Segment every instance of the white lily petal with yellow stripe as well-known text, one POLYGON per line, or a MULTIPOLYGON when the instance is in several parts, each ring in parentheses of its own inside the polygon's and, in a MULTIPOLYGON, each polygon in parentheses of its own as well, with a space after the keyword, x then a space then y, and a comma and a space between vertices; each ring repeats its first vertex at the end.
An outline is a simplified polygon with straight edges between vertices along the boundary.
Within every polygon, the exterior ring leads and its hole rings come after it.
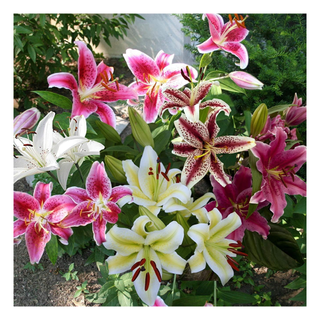
POLYGON ((192 272, 199 272, 205 268, 205 264, 203 264, 203 258, 209 266, 219 277, 223 285, 229 281, 229 280, 234 274, 233 270, 228 261, 229 257, 233 257, 237 254, 231 251, 236 251, 229 245, 236 243, 234 240, 226 239, 224 238, 227 236, 241 225, 241 219, 235 212, 231 213, 227 218, 223 219, 220 212, 216 208, 211 211, 208 214, 210 225, 203 223, 191 226, 187 234, 197 245, 195 253, 188 261, 192 272))

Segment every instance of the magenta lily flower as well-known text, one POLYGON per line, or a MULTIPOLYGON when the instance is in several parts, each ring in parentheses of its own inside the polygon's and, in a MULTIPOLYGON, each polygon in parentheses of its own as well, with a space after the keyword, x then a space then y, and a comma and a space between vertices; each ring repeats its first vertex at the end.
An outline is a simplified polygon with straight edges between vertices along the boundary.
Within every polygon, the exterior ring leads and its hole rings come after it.
POLYGON ((115 224, 118 219, 118 215, 121 211, 121 210, 117 203, 121 206, 130 201, 132 201, 132 192, 130 188, 125 186, 119 186, 112 188, 111 182, 107 175, 103 161, 101 164, 97 161, 93 163, 93 164, 86 180, 86 189, 75 187, 68 188, 65 194, 72 198, 76 202, 77 206, 73 209, 71 213, 63 222, 63 226, 86 225, 92 222, 93 235, 97 245, 100 245, 106 241, 105 235, 107 222, 115 224))
POLYGON ((90 114, 95 113, 99 116, 100 120, 114 127, 116 126, 116 119, 113 110, 104 102, 112 102, 120 100, 136 99, 137 95, 134 90, 118 83, 116 79, 113 79, 113 68, 106 65, 102 62, 97 66, 93 55, 84 42, 80 41, 75 41, 75 43, 79 48, 78 71, 78 83, 72 74, 64 72, 52 74, 48 78, 49 88, 53 87, 64 88, 71 90, 73 98, 73 102, 71 118, 78 115, 83 115, 87 118, 90 114))
POLYGON ((201 44, 197 46, 199 53, 207 53, 218 50, 223 50, 232 54, 236 56, 240 59, 240 68, 244 69, 247 67, 249 59, 247 50, 244 45, 239 42, 245 39, 249 32, 246 28, 244 24, 244 20, 240 15, 241 19, 237 16, 226 23, 225 24, 222 17, 218 14, 204 14, 208 18, 211 37, 207 40, 201 44))
POLYGON ((17 219, 14 223, 14 239, 24 234, 31 264, 39 263, 44 251, 46 244, 50 241, 52 233, 60 237, 63 244, 68 244, 68 239, 73 233, 71 228, 62 226, 61 222, 71 211, 76 205, 69 196, 61 195, 57 195, 51 196, 52 187, 52 183, 47 184, 40 182, 38 182, 35 187, 33 196, 22 192, 14 192, 14 215, 17 219))
MULTIPOLYGON (((165 54, 161 49, 154 60, 149 56, 139 50, 127 49, 125 54, 123 55, 129 68, 136 78, 136 82, 131 83, 129 87, 135 90, 139 96, 145 96, 143 111, 143 118, 148 123, 154 123, 159 113, 159 110, 165 100, 163 92, 166 88, 171 87, 176 89, 180 88, 189 82, 186 78, 181 75, 181 70, 194 80, 197 76, 197 71, 192 67, 188 65, 189 73, 186 69, 187 65, 182 63, 172 63, 174 55, 165 54)), ((135 101, 129 100, 128 103, 134 105, 135 101)))
POLYGON ((263 177, 260 190, 254 194, 250 201, 252 203, 259 203, 266 200, 271 203, 270 209, 273 213, 272 222, 277 222, 282 215, 286 206, 285 194, 292 195, 299 195, 306 196, 306 183, 295 174, 306 161, 306 146, 298 146, 293 149, 285 150, 287 134, 280 128, 276 128, 275 135, 275 139, 268 145, 261 142, 257 142, 255 147, 252 149, 252 153, 259 158, 256 164, 263 177))
POLYGON ((183 115, 177 120, 174 123, 180 137, 172 141, 174 147, 172 152, 177 155, 183 157, 187 157, 181 176, 181 182, 190 188, 203 178, 209 171, 219 183, 223 186, 231 182, 229 178, 225 173, 223 169, 223 164, 216 155, 221 154, 228 154, 235 153, 247 150, 255 146, 255 140, 249 137, 237 136, 223 136, 217 137, 219 129, 216 122, 216 118, 219 112, 223 110, 225 114, 230 114, 230 109, 228 105, 228 108, 218 108, 213 110, 209 115, 205 123, 199 121, 195 122, 191 122, 183 115))
POLYGON ((285 112, 285 122, 287 126, 294 126, 298 125, 306 120, 306 107, 302 105, 302 98, 298 98, 297 94, 295 93, 294 99, 292 103, 292 106, 288 108, 285 112))
POLYGON ((252 192, 252 176, 250 168, 241 166, 234 176, 232 183, 222 187, 221 184, 216 181, 212 175, 210 177, 211 183, 213 187, 213 192, 217 200, 209 203, 205 206, 208 212, 216 208, 221 212, 223 220, 233 212, 237 213, 241 220, 241 226, 229 234, 228 238, 237 241, 242 241, 246 228, 250 231, 259 233, 265 239, 267 238, 270 228, 266 219, 259 214, 258 210, 269 204, 267 201, 261 202, 256 209, 250 216, 248 219, 246 217, 248 213, 250 199, 252 192))
POLYGON ((181 91, 177 89, 171 88, 166 89, 163 93, 169 101, 165 101, 163 105, 160 110, 160 117, 167 110, 176 110, 183 109, 186 116, 188 120, 193 121, 199 121, 199 110, 203 109, 207 107, 219 108, 223 108, 227 109, 229 107, 223 100, 217 99, 213 99, 208 101, 200 102, 208 93, 212 85, 212 83, 204 81, 199 83, 196 87, 191 90, 188 87, 181 91))

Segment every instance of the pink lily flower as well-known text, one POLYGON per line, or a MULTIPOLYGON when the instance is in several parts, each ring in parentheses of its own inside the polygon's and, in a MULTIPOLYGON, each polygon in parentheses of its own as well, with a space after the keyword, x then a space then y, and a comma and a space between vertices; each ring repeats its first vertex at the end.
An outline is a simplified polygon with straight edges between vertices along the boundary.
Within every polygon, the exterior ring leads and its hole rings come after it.
POLYGON ((306 196, 306 183, 295 174, 306 161, 306 146, 298 146, 293 149, 285 150, 287 134, 280 128, 276 128, 275 139, 268 145, 262 142, 257 142, 255 147, 252 149, 252 153, 259 158, 256 164, 263 177, 260 190, 254 194, 250 201, 252 203, 259 203, 266 200, 272 204, 270 210, 274 213, 271 222, 277 222, 282 215, 286 206, 285 194, 292 195, 298 195, 306 196))
MULTIPOLYGON (((154 60, 149 56, 139 50, 127 49, 125 54, 123 55, 129 68, 136 78, 136 81, 130 84, 129 87, 135 90, 139 96, 145 96, 143 111, 143 118, 148 123, 154 123, 159 113, 159 110, 165 100, 163 92, 166 88, 170 87, 178 89, 191 81, 182 76, 181 71, 188 74, 189 78, 194 79, 197 77, 197 71, 192 67, 182 63, 172 63, 174 55, 165 54, 161 49, 154 60), (190 72, 186 71, 187 66, 190 72)), ((129 100, 128 103, 134 105, 135 101, 129 100)))
POLYGON ((229 105, 228 108, 218 108, 213 110, 209 115, 205 123, 199 121, 195 122, 191 122, 183 115, 177 120, 174 123, 180 137, 172 141, 174 147, 172 152, 177 155, 183 157, 187 157, 181 176, 181 182, 190 188, 203 178, 209 171, 222 186, 231 183, 230 179, 225 173, 223 169, 223 164, 216 155, 221 154, 228 154, 235 153, 247 150, 255 146, 255 140, 249 137, 237 136, 224 136, 216 137, 220 129, 217 125, 216 120, 217 115, 221 111, 228 115, 230 111, 229 105))
POLYGON ((79 48, 78 71, 78 83, 72 74, 64 72, 52 74, 48 78, 49 88, 53 87, 64 88, 71 90, 73 98, 73 103, 71 117, 72 118, 78 115, 83 115, 87 118, 90 114, 95 113, 99 116, 100 120, 110 125, 115 128, 116 124, 116 119, 113 110, 104 102, 112 102, 120 100, 135 99, 138 97, 135 91, 125 86, 118 83, 117 79, 113 79, 113 68, 105 65, 103 61, 97 66, 93 55, 84 42, 80 41, 75 41, 75 43, 79 48))
POLYGON ((22 192, 14 192, 14 215, 17 219, 14 223, 14 239, 24 234, 25 236, 26 244, 30 259, 31 264, 39 263, 44 251, 46 244, 50 241, 52 233, 60 237, 63 244, 68 244, 68 239, 73 233, 71 228, 62 226, 61 222, 70 212, 76 205, 69 196, 61 195, 57 195, 51 196, 52 187, 52 183, 47 184, 40 182, 38 182, 35 187, 33 196, 22 192))
POLYGON ((236 56, 240 59, 240 68, 244 69, 247 67, 249 59, 247 50, 244 45, 239 42, 245 39, 249 32, 246 28, 244 24, 244 20, 241 15, 241 21, 237 15, 233 20, 229 15, 230 22, 225 23, 222 17, 218 14, 204 14, 208 18, 211 37, 207 40, 201 44, 197 46, 199 53, 206 53, 218 50, 223 50, 232 54, 236 56))
POLYGON ((306 120, 306 107, 302 105, 302 98, 298 98, 296 92, 292 104, 292 106, 288 108, 285 112, 285 122, 287 126, 294 126, 298 125, 306 120))
POLYGON ((208 93, 212 85, 213 84, 205 81, 199 83, 196 87, 191 90, 188 88, 186 88, 182 91, 172 88, 168 88, 163 92, 164 96, 168 99, 163 105, 160 109, 159 115, 162 116, 166 110, 176 109, 183 109, 186 116, 188 120, 193 121, 199 121, 199 110, 203 109, 209 106, 215 108, 223 108, 227 109, 228 105, 222 100, 218 99, 213 99, 208 101, 200 102, 208 93))
POLYGON ((236 84, 241 88, 243 88, 249 90, 257 90, 260 89, 261 91, 264 84, 261 82, 256 78, 250 74, 247 73, 242 71, 235 71, 230 73, 229 72, 229 76, 234 82, 236 84))
POLYGON ((93 235, 97 245, 100 245, 106 241, 105 235, 107 222, 115 224, 118 219, 118 214, 122 211, 117 204, 118 200, 121 206, 132 200, 132 192, 130 188, 125 186, 119 186, 112 188, 111 182, 107 175, 103 161, 100 165, 97 160, 93 164, 86 180, 86 189, 75 187, 68 188, 65 194, 72 198, 77 205, 63 222, 64 226, 82 225, 83 226, 92 223, 93 235))
POLYGON ((237 241, 242 241, 246 229, 253 232, 254 231, 260 234, 265 239, 267 238, 270 228, 266 219, 259 214, 258 210, 269 204, 267 201, 261 202, 248 219, 246 217, 248 213, 250 199, 252 192, 252 176, 250 168, 241 166, 234 176, 232 183, 222 187, 221 184, 216 181, 212 175, 210 177, 211 183, 213 187, 213 193, 215 194, 216 200, 208 203, 205 207, 208 212, 212 210, 216 207, 221 213, 223 219, 230 215, 232 212, 236 212, 239 216, 241 220, 241 226, 229 234, 228 238, 237 241))

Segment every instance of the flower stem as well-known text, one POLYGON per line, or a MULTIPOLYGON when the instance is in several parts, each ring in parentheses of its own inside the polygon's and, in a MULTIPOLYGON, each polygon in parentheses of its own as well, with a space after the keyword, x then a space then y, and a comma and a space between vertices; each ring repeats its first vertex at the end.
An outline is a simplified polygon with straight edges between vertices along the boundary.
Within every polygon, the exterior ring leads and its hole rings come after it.
POLYGON ((213 294, 214 298, 214 305, 216 308, 217 304, 217 281, 214 281, 214 290, 213 294))
POLYGON ((79 172, 82 182, 83 182, 85 188, 85 181, 79 166, 78 163, 75 163, 75 165, 77 169, 79 172))
POLYGON ((58 179, 57 178, 51 171, 47 171, 47 172, 51 177, 52 178, 57 182, 59 183, 58 179))

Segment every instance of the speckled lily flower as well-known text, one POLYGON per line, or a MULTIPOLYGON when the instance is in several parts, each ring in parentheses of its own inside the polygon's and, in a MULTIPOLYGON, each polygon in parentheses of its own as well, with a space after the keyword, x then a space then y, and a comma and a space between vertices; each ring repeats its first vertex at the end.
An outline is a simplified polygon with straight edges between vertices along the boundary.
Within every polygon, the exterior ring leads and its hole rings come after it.
POLYGON ((135 91, 125 86, 118 83, 113 77, 113 68, 105 65, 103 61, 97 66, 93 55, 84 42, 80 41, 75 41, 75 43, 79 48, 78 71, 78 83, 73 75, 65 72, 57 73, 50 75, 47 80, 50 88, 53 87, 63 88, 71 90, 73 98, 73 101, 71 117, 78 115, 83 115, 87 118, 90 114, 95 113, 99 116, 100 120, 114 127, 116 126, 116 118, 113 110, 104 102, 112 102, 120 100, 135 99, 138 97, 135 91))
POLYGON ((191 122, 183 115, 177 120, 174 123, 180 137, 172 141, 174 147, 172 152, 177 155, 183 157, 187 157, 182 171, 181 182, 190 188, 203 178, 209 171, 219 183, 223 186, 231 182, 229 178, 225 173, 223 169, 223 164, 217 157, 218 154, 228 154, 235 153, 247 150, 255 146, 255 140, 249 137, 239 136, 216 136, 220 130, 216 122, 216 118, 219 112, 223 110, 226 114, 230 114, 230 109, 222 108, 212 110, 205 123, 199 121, 195 122, 191 122))
POLYGON ((51 196, 52 186, 52 181, 48 184, 38 182, 35 187, 33 196, 22 192, 14 192, 14 215, 17 219, 14 223, 14 239, 24 234, 31 264, 39 263, 44 251, 46 244, 50 241, 52 233, 60 237, 62 243, 66 244, 68 243, 68 239, 72 234, 72 228, 61 226, 61 221, 67 216, 76 205, 69 196, 61 195, 57 195, 51 196))
POLYGON ((249 58, 247 50, 244 45, 239 42, 245 39, 249 32, 244 25, 244 21, 246 18, 236 16, 233 20, 230 16, 230 20, 225 24, 222 17, 218 14, 204 14, 208 19, 211 37, 207 40, 201 44, 197 46, 200 53, 206 53, 218 50, 223 50, 237 56, 240 60, 239 64, 241 69, 245 69, 248 64, 249 58))
POLYGON ((92 223, 94 239, 97 245, 101 245, 105 241, 106 223, 116 223, 118 220, 118 216, 121 210, 118 204, 121 206, 132 200, 132 193, 129 187, 123 186, 117 186, 113 188, 105 170, 104 163, 100 163, 97 161, 93 163, 86 180, 86 189, 75 187, 68 188, 65 194, 72 198, 76 202, 77 206, 72 211, 68 217, 63 222, 63 226, 85 225, 92 223))
MULTIPOLYGON (((125 54, 123 55, 129 68, 136 78, 136 81, 129 85, 129 87, 135 90, 139 96, 144 96, 143 117, 147 123, 153 123, 157 118, 160 108, 165 100, 163 93, 163 89, 170 87, 178 89, 189 82, 181 75, 181 70, 187 71, 186 70, 187 65, 182 63, 172 63, 174 55, 165 54, 162 50, 159 51, 154 60, 146 54, 138 50, 132 49, 127 49, 125 54)), ((193 67, 188 66, 192 80, 197 77, 197 72, 193 67)), ((130 104, 134 104, 134 101, 129 101, 130 104)))

